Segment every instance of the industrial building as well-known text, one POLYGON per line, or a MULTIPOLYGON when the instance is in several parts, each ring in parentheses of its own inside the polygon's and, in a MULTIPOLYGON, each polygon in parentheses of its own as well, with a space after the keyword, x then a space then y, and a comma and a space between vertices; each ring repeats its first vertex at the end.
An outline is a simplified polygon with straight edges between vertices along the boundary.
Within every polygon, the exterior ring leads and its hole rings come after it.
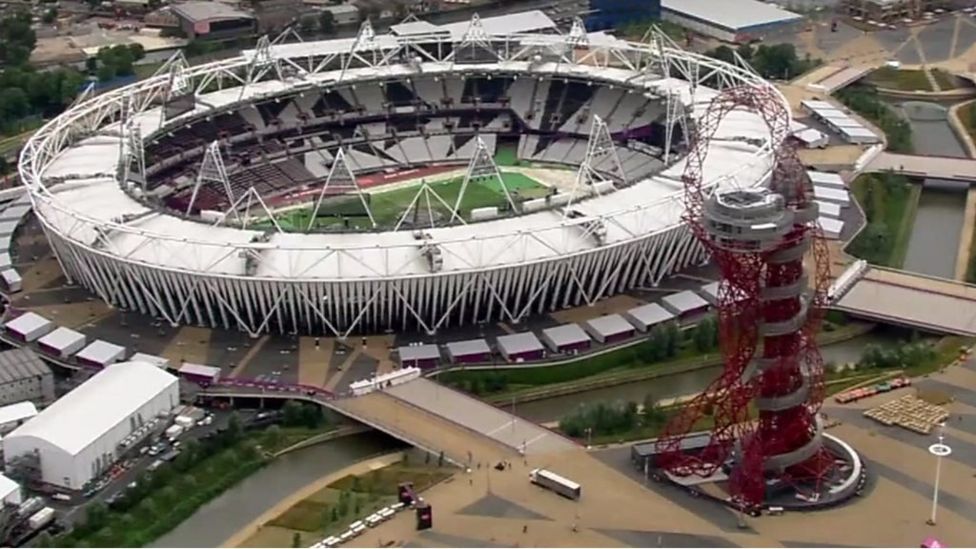
POLYGON ((180 27, 189 39, 202 38, 214 39, 248 35, 257 32, 257 24, 254 16, 221 2, 211 1, 193 1, 171 5, 171 13, 176 16, 180 27))
POLYGON ((804 20, 803 16, 757 0, 661 0, 661 16, 663 20, 671 22, 699 33, 727 42, 747 42, 768 36, 783 35, 797 30, 804 20))
POLYGON ((586 28, 595 31, 600 30, 615 29, 636 21, 647 20, 658 20, 661 16, 661 0, 645 0, 641 1, 627 0, 589 0, 590 11, 586 18, 586 28))
POLYGON ((49 366, 44 363, 31 349, 12 349, 0 352, 0 406, 17 403, 27 400, 41 406, 47 405, 55 400, 54 376, 49 366))
POLYGON ((8 470, 13 467, 26 472, 42 482, 70 490, 79 490, 106 471, 120 457, 118 453, 119 444, 131 434, 158 416, 170 414, 179 403, 178 381, 176 377, 150 364, 131 362, 109 366, 64 396, 2 440, 4 459, 8 470))

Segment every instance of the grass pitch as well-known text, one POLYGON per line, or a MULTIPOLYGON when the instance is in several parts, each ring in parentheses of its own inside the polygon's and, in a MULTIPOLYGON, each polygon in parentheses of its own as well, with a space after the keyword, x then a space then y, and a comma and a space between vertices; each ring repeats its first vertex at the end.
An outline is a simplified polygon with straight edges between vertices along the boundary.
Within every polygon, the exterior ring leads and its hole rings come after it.
MULTIPOLYGON (((324 200, 314 223, 313 229, 339 228, 358 229, 370 229, 370 223, 359 197, 354 195, 345 195, 324 200)), ((395 227, 416 196, 422 185, 417 185, 384 191, 380 189, 367 193, 370 209, 378 226, 385 228, 395 227)), ((486 178, 470 182, 460 206, 460 213, 465 219, 469 218, 471 210, 486 207, 497 207, 502 211, 510 208, 502 188, 497 180, 486 178)), ((453 179, 429 184, 431 190, 445 202, 430 194, 430 206, 443 222, 450 218, 451 211, 458 198, 465 177, 461 176, 453 179)), ((549 189, 531 178, 520 173, 503 173, 502 178, 515 203, 545 196, 549 189)), ((307 230, 314 205, 277 215, 278 221, 284 231, 303 232, 307 230)), ((417 204, 424 212, 427 203, 426 196, 422 194, 417 204)), ((270 226, 268 221, 261 225, 270 226)))

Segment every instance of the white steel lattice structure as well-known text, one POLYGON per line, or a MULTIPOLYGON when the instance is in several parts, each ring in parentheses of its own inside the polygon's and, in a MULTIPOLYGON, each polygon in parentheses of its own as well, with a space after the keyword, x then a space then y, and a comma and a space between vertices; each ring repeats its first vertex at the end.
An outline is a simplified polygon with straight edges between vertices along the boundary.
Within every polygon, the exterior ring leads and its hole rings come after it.
MULTIPOLYGON (((159 208, 144 199, 141 183, 119 180, 119 166, 142 166, 141 142, 148 144, 189 123, 219 112, 242 112, 258 101, 355 87, 363 97, 375 83, 403 82, 415 88, 448 89, 467 74, 500 75, 536 89, 567 78, 593 87, 593 106, 616 132, 624 123, 621 104, 661 104, 661 112, 681 111, 691 125, 717 90, 732 86, 770 86, 749 70, 683 51, 656 35, 646 42, 626 42, 601 33, 583 34, 577 25, 570 34, 491 34, 475 19, 465 32, 397 36, 374 33, 367 24, 356 39, 287 43, 264 40, 238 57, 190 67, 181 58, 150 79, 83 100, 36 132, 21 153, 20 170, 38 217, 66 275, 115 306, 154 315, 171 323, 236 328, 253 335, 265 332, 324 333, 344 337, 353 332, 416 329, 432 333, 447 326, 486 321, 519 322, 530 315, 586 304, 635 287, 655 285, 669 274, 705 260, 704 250, 681 223, 683 157, 674 150, 668 123, 668 162, 653 174, 627 180, 619 189, 573 201, 573 216, 557 208, 521 212, 518 216, 429 228, 325 233, 291 233, 222 223, 248 214, 221 212, 217 223, 159 208), (160 105, 172 97, 185 97, 191 89, 197 98, 186 113, 165 115, 160 105), (597 98, 612 95, 618 106, 596 106, 597 98)), ((770 174, 771 148, 763 122, 752 112, 732 112, 720 126, 704 167, 706 187, 764 185, 770 174)), ((228 197, 256 213, 267 207, 259 194, 225 187, 228 197)), ((581 108, 578 115, 584 144, 594 112, 581 108)), ((278 120, 251 133, 279 131, 293 122, 278 120)), ((510 110, 536 108, 513 92, 510 110)), ((293 125, 312 124, 315 115, 305 109, 293 125)), ((216 136, 194 150, 197 165, 216 136)), ((419 100, 415 108, 435 112, 438 105, 419 100)), ((438 201, 424 194, 423 208, 438 201)), ((214 172, 221 187, 227 175, 214 172)), ((234 144, 233 135, 219 139, 234 144)))

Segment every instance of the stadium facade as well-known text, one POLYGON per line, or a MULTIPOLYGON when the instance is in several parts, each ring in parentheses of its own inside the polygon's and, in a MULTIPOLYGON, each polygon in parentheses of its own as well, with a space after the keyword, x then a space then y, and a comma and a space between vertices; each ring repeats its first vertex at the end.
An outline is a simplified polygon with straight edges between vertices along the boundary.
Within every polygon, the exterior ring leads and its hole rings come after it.
MULTIPOLYGON (((191 67, 177 56, 155 76, 119 90, 85 98, 37 132, 22 151, 20 170, 37 215, 66 275, 112 305, 156 316, 170 323, 240 329, 253 335, 271 331, 345 336, 351 333, 414 329, 432 333, 445 327, 491 321, 517 323, 531 315, 587 304, 630 289, 655 285, 669 275, 705 260, 705 253, 682 222, 683 135, 716 91, 730 86, 770 86, 749 70, 684 51, 659 34, 640 44, 601 33, 587 33, 578 21, 569 32, 499 33, 475 17, 469 25, 396 36, 374 34, 367 21, 356 38, 311 42, 264 39, 238 57, 191 67), (510 145, 523 162, 566 166, 583 192, 570 203, 557 193, 531 208, 524 201, 490 219, 362 230, 342 228, 297 233, 241 221, 241 208, 263 210, 273 218, 277 197, 316 192, 341 153, 354 177, 448 164, 466 167, 483 147, 493 150, 510 145), (603 119, 613 154, 593 155, 593 130, 603 119)), ((704 166, 706 187, 765 185, 773 160, 768 129, 756 113, 732 112, 717 131, 704 166)))

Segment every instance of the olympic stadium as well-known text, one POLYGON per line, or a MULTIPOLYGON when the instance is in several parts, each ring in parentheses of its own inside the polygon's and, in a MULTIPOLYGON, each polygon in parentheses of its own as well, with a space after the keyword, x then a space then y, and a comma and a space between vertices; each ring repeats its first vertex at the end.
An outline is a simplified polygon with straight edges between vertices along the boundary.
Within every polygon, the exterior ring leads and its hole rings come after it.
MULTIPOLYGON (((771 86, 749 70, 682 50, 662 36, 651 34, 645 42, 629 42, 604 33, 587 33, 578 21, 571 29, 527 32, 475 17, 469 22, 447 26, 419 25, 411 32, 376 34, 367 21, 355 38, 315 41, 266 39, 234 58, 191 67, 178 55, 151 78, 105 94, 86 96, 34 135, 21 154, 20 173, 37 217, 66 276, 113 306, 151 315, 173 324, 236 329, 255 335, 266 332, 347 335, 352 333, 417 330, 431 334, 443 328, 488 321, 517 323, 533 315, 586 304, 636 288, 653 286, 669 275, 706 261, 705 251, 682 223, 686 140, 712 97, 730 86, 771 86)), ((727 116, 713 136, 703 168, 705 188, 761 186, 768 181, 775 146, 760 115, 743 110, 727 116)))

